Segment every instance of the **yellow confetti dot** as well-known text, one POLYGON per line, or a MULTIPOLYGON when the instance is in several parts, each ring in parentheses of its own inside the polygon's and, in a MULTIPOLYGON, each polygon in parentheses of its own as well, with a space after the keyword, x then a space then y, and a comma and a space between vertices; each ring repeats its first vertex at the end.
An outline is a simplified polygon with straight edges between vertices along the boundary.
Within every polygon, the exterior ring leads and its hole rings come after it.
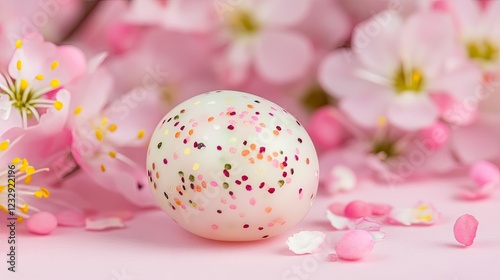
POLYGON ((112 151, 111 151, 108 153, 110 157, 115 158, 116 156, 116 152, 112 151))
POLYGON ((35 168, 32 166, 28 166, 26 169, 26 173, 27 175, 31 175, 35 173, 35 168))
POLYGON ((42 74, 38 74, 40 75, 35 76, 35 80, 36 79, 40 81, 42 81, 44 79, 44 75, 42 74))
POLYGON ((27 80, 23 79, 21 79, 20 84, 20 86, 21 90, 25 90, 29 85, 27 80))
POLYGON ((57 79, 53 79, 50 83, 50 84, 52 88, 56 88, 60 86, 60 81, 57 79))
POLYGON ((137 138, 140 139, 142 139, 144 137, 145 133, 146 132, 142 129, 140 130, 139 131, 137 135, 137 138))
POLYGON ((96 138, 98 141, 102 141, 104 136, 101 130, 99 129, 95 129, 95 134, 96 138))
POLYGON ((12 164, 16 165, 21 162, 21 159, 19 158, 15 158, 12 160, 12 164))
POLYGON ((83 107, 79 106, 77 107, 76 107, 74 111, 74 115, 77 115, 81 113, 82 109, 82 108, 83 107))
POLYGON ((200 101, 197 101, 193 104, 195 105, 199 105, 200 103, 200 101))
POLYGON ((117 125, 116 124, 112 124, 108 127, 108 131, 112 132, 116 131, 117 127, 117 125))
POLYGON ((59 65, 59 62, 58 61, 54 61, 51 65, 51 70, 55 70, 59 65))
POLYGON ((21 48, 23 43, 22 40, 18 39, 17 41, 16 39, 15 46, 17 49, 21 48))
POLYGON ((6 151, 9 147, 9 140, 5 140, 1 142, 0 145, 0 151, 6 151))
POLYGON ((164 133, 164 135, 168 135, 169 131, 169 129, 166 129, 164 133))
POLYGON ((195 163, 193 166, 193 170, 195 171, 199 169, 199 163, 195 163))
POLYGON ((22 70, 22 61, 20 60, 18 60, 16 65, 18 70, 20 70, 18 71, 22 70))
POLYGON ((184 154, 189 155, 191 151, 190 148, 185 148, 184 150, 184 154))
POLYGON ((100 168, 102 172, 105 172, 106 170, 105 166, 103 165, 101 165, 100 168))
POLYGON ((59 101, 56 101, 54 104, 55 109, 60 110, 63 108, 63 103, 59 101))
POLYGON ((24 213, 27 213, 29 209, 29 207, 27 203, 22 206, 17 207, 24 213))

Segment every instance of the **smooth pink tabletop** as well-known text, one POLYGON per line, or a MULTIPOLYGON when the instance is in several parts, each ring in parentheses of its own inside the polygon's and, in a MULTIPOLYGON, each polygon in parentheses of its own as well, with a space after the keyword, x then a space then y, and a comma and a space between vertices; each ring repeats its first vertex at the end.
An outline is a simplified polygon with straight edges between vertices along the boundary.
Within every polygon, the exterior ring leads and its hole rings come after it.
MULTIPOLYGON (((26 233, 24 227, 18 231, 18 273, 8 273, 5 261, 0 262, 0 279, 50 279, 135 280, 156 279, 396 279, 434 279, 445 280, 500 279, 500 197, 497 193, 487 200, 472 202, 462 201, 454 197, 465 181, 457 179, 443 179, 439 181, 423 181, 408 183, 395 187, 380 187, 363 184, 355 192, 329 197, 320 195, 305 219, 290 231, 282 235, 265 241, 242 243, 215 242, 197 237, 181 229, 160 210, 149 210, 137 214, 134 219, 126 223, 126 228, 101 232, 92 232, 79 228, 57 228, 53 234, 48 236, 37 236, 26 233), (337 241, 341 233, 332 229, 325 217, 325 208, 333 201, 348 202, 354 199, 360 199, 370 202, 389 203, 396 207, 410 207, 420 200, 433 203, 442 214, 441 222, 431 226, 408 227, 383 225, 382 231, 386 232, 386 238, 376 245, 372 253, 363 260, 355 262, 342 261, 330 262, 317 255, 294 255, 285 244, 287 237, 300 230, 317 230, 327 232, 327 238, 337 241), (454 241, 453 226, 456 218, 467 213, 474 215, 480 223, 474 244, 467 248, 454 241)), ((1 260, 5 260, 6 236, 4 221, 2 221, 1 240, 0 246, 2 254, 1 260)), ((99 192, 93 192, 96 203, 101 203, 99 192)))

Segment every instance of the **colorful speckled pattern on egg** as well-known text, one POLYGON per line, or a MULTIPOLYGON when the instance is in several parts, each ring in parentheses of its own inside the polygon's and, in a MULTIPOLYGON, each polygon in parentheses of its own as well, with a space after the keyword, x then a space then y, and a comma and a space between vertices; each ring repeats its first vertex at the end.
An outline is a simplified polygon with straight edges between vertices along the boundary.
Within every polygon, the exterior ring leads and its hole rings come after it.
POLYGON ((154 132, 148 149, 147 166, 151 191, 159 204, 173 220, 190 232, 211 239, 233 241, 266 239, 281 233, 298 223, 308 212, 316 195, 318 183, 318 161, 315 149, 306 131, 296 119, 281 107, 262 98, 247 93, 232 91, 215 91, 193 97, 177 106, 162 119, 154 132))

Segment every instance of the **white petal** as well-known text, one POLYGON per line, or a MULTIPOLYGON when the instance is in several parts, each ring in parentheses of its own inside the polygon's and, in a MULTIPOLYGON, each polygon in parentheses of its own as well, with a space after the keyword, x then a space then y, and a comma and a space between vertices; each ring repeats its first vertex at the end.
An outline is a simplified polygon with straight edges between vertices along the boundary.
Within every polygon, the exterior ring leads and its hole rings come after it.
POLYGON ((331 212, 332 211, 327 210, 326 214, 327 218, 330 222, 333 228, 334 228, 338 230, 343 230, 347 228, 349 224, 350 220, 348 218, 336 215, 331 212))
POLYGON ((353 189, 356 185, 357 181, 356 176, 353 170, 345 166, 341 165, 336 165, 330 170, 329 187, 333 192, 342 191, 347 191, 353 189))
POLYGON ((287 239, 286 243, 290 250, 296 254, 304 254, 311 253, 315 252, 324 241, 326 237, 325 233, 317 231, 302 231, 295 234, 287 239))
POLYGON ((9 118, 12 107, 12 103, 10 100, 9 96, 6 94, 1 94, 0 97, 0 119, 5 120, 6 120, 9 118))
POLYGON ((86 230, 97 231, 116 228, 124 228, 125 226, 122 221, 122 219, 114 217, 109 217, 111 218, 93 219, 89 219, 88 217, 85 221, 85 226, 86 230))

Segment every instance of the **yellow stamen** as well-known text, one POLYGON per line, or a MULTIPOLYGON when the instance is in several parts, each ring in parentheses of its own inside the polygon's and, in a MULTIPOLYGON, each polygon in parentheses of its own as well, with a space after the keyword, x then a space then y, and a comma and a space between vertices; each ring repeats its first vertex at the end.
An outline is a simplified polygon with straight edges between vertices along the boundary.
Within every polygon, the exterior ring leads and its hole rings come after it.
POLYGON ((100 168, 102 172, 105 172, 106 170, 105 166, 103 165, 101 165, 100 168))
POLYGON ((35 76, 35 80, 36 79, 40 81, 42 81, 44 79, 44 75, 42 74, 38 74, 40 75, 35 76))
POLYGON ((145 133, 146 132, 142 129, 140 130, 139 131, 137 135, 137 138, 140 139, 142 139, 144 137, 145 133))
POLYGON ((112 124, 108 127, 108 131, 112 132, 116 131, 117 127, 117 125, 116 124, 112 124))
POLYGON ((111 151, 108 153, 110 157, 115 158, 116 156, 116 152, 112 151, 111 151))
POLYGON ((58 61, 54 61, 51 65, 51 70, 55 70, 59 65, 59 62, 58 61))
POLYGON ((35 173, 35 168, 32 166, 28 166, 26 169, 26 173, 27 175, 31 175, 35 173))
POLYGON ((35 197, 38 198, 48 198, 50 197, 50 193, 46 188, 42 187, 40 187, 40 190, 36 191, 34 194, 35 197))
POLYGON ((21 162, 21 159, 19 158, 15 158, 12 160, 12 164, 16 165, 21 162))
POLYGON ((3 190, 5 189, 5 186, 0 186, 0 193, 4 191, 3 190))
POLYGON ((20 70, 18 71, 22 70, 22 61, 20 60, 18 60, 16 65, 18 70, 20 70))
POLYGON ((60 110, 63 108, 63 103, 59 101, 56 101, 54 104, 55 109, 59 111, 60 110))
POLYGON ((8 213, 7 209, 1 205, 0 206, 0 210, 4 213, 8 213))
POLYGON ((108 118, 106 117, 102 117, 100 121, 101 126, 103 126, 103 127, 107 125, 108 123, 108 118))
POLYGON ((423 211, 427 210, 428 208, 428 206, 426 205, 419 205, 417 208, 418 210, 423 211))
POLYGON ((32 180, 32 176, 27 176, 25 179, 25 184, 30 184, 32 180))
POLYGON ((74 114, 75 115, 77 115, 81 113, 82 109, 81 105, 80 107, 79 105, 76 109, 75 107, 74 114))
POLYGON ((21 48, 23 43, 22 40, 18 39, 17 41, 16 39, 15 46, 17 49, 21 48))
POLYGON ((17 207, 24 213, 27 213, 29 211, 29 207, 27 203, 25 204, 23 205, 25 206, 21 206, 17 207))
POLYGON ((95 129, 95 135, 98 141, 102 141, 104 136, 101 130, 99 129, 95 129))
POLYGON ((25 90, 28 86, 29 85, 27 80, 23 79, 21 79, 20 84, 20 86, 21 90, 25 90))
POLYGON ((17 222, 20 223, 21 223, 25 220, 24 219, 22 216, 18 216, 17 218, 17 222))
POLYGON ((387 124, 387 119, 383 116, 379 116, 377 120, 377 125, 380 127, 385 127, 387 124))
POLYGON ((419 216, 417 219, 419 220, 428 222, 432 220, 432 215, 428 214, 430 215, 419 216))
POLYGON ((56 88, 60 86, 60 81, 57 79, 53 79, 50 83, 50 84, 52 88, 56 88))
POLYGON ((9 142, 10 144, 9 140, 5 140, 1 142, 0 145, 0 151, 6 151, 9 147, 9 142))

